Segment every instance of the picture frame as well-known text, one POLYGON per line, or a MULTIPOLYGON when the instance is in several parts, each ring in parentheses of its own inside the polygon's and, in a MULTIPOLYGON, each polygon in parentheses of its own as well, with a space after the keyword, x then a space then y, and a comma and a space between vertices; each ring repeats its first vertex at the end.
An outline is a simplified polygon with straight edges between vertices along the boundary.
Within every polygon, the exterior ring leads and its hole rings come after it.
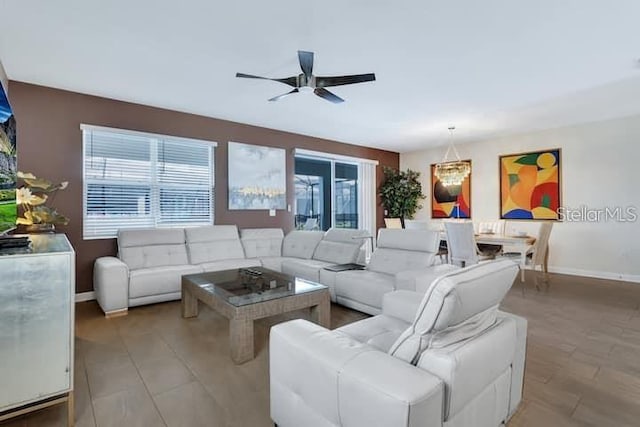
POLYGON ((286 150, 282 148, 255 145, 235 142, 228 142, 228 210, 257 210, 286 209, 286 150))
POLYGON ((499 184, 500 188, 499 207, 500 219, 509 220, 529 220, 536 221, 545 220, 560 221, 560 215, 558 210, 561 205, 562 195, 562 157, 560 148, 555 148, 535 151, 502 155, 499 156, 499 184))
POLYGON ((459 186, 451 186, 447 187, 443 186, 435 175, 435 170, 436 164, 431 164, 430 170, 431 180, 430 178, 431 200, 431 219, 438 219, 454 218, 465 219, 471 219, 472 215, 471 185, 473 169, 471 159, 462 160, 469 163, 471 167, 471 172, 459 186))

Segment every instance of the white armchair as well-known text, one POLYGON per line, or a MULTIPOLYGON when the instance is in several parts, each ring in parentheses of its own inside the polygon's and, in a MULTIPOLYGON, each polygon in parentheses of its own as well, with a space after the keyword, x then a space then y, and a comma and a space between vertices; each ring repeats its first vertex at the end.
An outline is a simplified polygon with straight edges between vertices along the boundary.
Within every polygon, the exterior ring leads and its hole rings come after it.
POLYGON ((389 427, 449 426, 464 427, 502 427, 515 411, 521 399, 526 343, 526 320, 497 310, 499 304, 510 287, 518 271, 517 265, 507 260, 480 264, 451 272, 433 281, 426 294, 408 291, 397 291, 384 295, 383 314, 331 331, 303 320, 293 320, 273 327, 270 334, 270 382, 272 419, 280 427, 372 426, 389 427))

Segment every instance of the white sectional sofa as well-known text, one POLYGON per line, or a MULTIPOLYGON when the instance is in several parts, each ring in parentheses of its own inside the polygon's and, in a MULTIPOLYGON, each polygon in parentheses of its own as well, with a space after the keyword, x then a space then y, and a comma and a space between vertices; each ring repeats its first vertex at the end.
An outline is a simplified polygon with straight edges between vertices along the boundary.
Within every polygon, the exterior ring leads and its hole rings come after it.
POLYGON ((304 236, 298 237, 298 233, 305 233, 301 231, 295 231, 288 234, 283 243, 283 256, 288 257, 282 263, 282 272, 309 280, 322 283, 320 276, 325 267, 337 264, 355 263, 367 234, 365 230, 337 229, 330 229, 317 243, 311 252, 304 241, 308 239, 304 236))
POLYGON ((194 273, 260 266, 315 281, 319 279, 321 269, 326 265, 355 262, 364 240, 364 232, 360 230, 298 231, 293 231, 285 237, 281 229, 244 229, 240 238, 236 225, 217 225, 213 226, 177 229, 122 230, 118 236, 118 257, 100 257, 94 263, 94 288, 99 305, 107 315, 125 314, 129 307, 172 300, 181 299, 181 276, 194 273))
POLYGON ((119 233, 118 240, 118 257, 103 257, 96 260, 94 266, 94 289, 98 303, 107 315, 126 312, 127 307, 180 299, 181 295, 180 285, 182 275, 198 273, 202 271, 202 267, 190 264, 185 241, 184 229, 163 229, 152 232, 148 230, 131 230, 119 233))
POLYGON ((506 425, 521 401, 526 349, 527 320, 498 310, 499 305, 518 273, 518 265, 508 260, 480 264, 448 273, 430 283, 425 293, 402 290, 385 294, 382 314, 332 331, 304 320, 295 320, 274 326, 270 333, 270 389, 271 417, 278 427, 374 426, 383 427, 497 427, 506 425))
POLYGON ((423 283, 430 283, 435 277, 457 268, 448 264, 444 265, 433 266, 440 240, 439 234, 433 231, 425 230, 379 229, 377 248, 373 253, 370 261, 365 270, 355 270, 336 273, 326 270, 321 270, 319 280, 330 288, 332 300, 342 305, 373 315, 380 314, 382 307, 383 295, 394 290, 403 289, 415 291, 425 291, 423 283))

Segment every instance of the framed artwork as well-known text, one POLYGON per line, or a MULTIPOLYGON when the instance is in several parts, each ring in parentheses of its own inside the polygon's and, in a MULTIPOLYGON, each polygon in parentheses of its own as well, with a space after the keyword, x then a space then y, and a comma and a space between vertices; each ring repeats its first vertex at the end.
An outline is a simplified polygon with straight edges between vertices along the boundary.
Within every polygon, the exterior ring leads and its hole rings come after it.
MULTIPOLYGON (((454 186, 444 186, 435 175, 435 164, 431 164, 431 217, 435 219, 438 218, 460 218, 471 219, 471 172, 460 185, 454 186)), ((463 160, 470 164, 472 160, 463 160)))
POLYGON ((561 149, 551 149, 546 150, 526 153, 503 155, 499 157, 500 177, 500 218, 511 220, 559 220, 558 209, 561 202, 561 149))
POLYGON ((230 210, 253 210, 286 209, 286 153, 285 149, 253 145, 234 142, 229 142, 228 147, 228 205, 230 210))
POLYGON ((16 184, 17 176, 16 121, 4 90, 0 83, 0 234, 6 233, 16 227, 17 210, 16 203, 16 184))

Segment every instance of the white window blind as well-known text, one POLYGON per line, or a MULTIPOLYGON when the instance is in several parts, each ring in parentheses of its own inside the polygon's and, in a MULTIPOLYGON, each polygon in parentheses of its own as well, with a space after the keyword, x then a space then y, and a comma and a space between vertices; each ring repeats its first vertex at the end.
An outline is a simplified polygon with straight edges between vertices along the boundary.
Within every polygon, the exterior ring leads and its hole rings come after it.
POLYGON ((181 227, 213 224, 214 167, 213 150, 215 143, 128 131, 83 125, 84 175, 83 187, 84 198, 83 238, 88 239, 116 237, 118 229, 132 228, 181 227))

